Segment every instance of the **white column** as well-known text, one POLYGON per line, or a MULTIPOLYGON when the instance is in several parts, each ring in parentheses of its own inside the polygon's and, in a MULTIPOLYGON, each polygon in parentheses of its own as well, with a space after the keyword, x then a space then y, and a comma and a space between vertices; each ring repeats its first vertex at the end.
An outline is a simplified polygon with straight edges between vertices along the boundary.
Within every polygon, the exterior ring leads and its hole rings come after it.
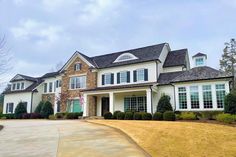
POLYGON ((217 104, 216 91, 215 84, 212 84, 211 87, 212 91, 212 95, 213 109, 216 110, 217 108, 217 104))
POLYGON ((88 107, 88 103, 87 94, 83 94, 84 99, 83 110, 83 115, 84 117, 88 116, 88 109, 87 111, 88 107))
POLYGON ((114 93, 113 92, 109 92, 109 113, 110 111, 113 115, 114 109, 114 93))
POLYGON ((187 110, 191 110, 191 101, 190 90, 190 86, 185 86, 186 90, 187 100, 187 110))
POLYGON ((147 89, 146 92, 146 97, 147 101, 146 99, 147 107, 147 112, 150 113, 151 113, 151 105, 152 101, 151 103, 152 99, 151 101, 152 94, 151 93, 151 89, 147 89))
POLYGON ((198 91, 199 89, 199 100, 200 106, 200 110, 204 110, 204 105, 203 98, 203 94, 202 85, 197 86, 199 87, 198 91))

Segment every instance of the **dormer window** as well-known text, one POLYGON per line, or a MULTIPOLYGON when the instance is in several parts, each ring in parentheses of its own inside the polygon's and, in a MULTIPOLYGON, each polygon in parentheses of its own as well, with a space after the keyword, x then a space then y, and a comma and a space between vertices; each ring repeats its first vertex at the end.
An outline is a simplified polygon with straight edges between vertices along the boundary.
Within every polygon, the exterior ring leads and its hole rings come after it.
POLYGON ((127 61, 132 60, 139 59, 137 57, 130 53, 126 53, 122 54, 118 57, 117 58, 114 62, 114 63, 119 62, 127 61))
POLYGON ((194 66, 197 67, 202 66, 206 66, 207 55, 202 53, 198 53, 192 57, 194 62, 194 66))
POLYGON ((12 84, 12 88, 13 92, 15 90, 24 90, 25 88, 25 83, 23 82, 17 82, 12 84))
POLYGON ((195 62, 196 64, 196 66, 203 66, 204 64, 204 59, 202 58, 197 58, 195 62))
POLYGON ((80 63, 75 63, 74 68, 75 71, 80 71, 82 66, 82 64, 80 63))

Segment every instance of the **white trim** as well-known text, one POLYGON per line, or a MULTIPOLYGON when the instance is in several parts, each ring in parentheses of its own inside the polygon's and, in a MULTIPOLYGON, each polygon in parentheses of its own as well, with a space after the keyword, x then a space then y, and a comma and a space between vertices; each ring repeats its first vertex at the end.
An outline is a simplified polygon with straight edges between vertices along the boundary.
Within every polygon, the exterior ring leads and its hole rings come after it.
POLYGON ((138 59, 136 56, 130 53, 124 53, 119 56, 117 58, 113 63, 126 61, 138 59), (127 59, 120 60, 120 58, 124 57, 122 56, 124 56, 128 56, 131 58, 127 59))

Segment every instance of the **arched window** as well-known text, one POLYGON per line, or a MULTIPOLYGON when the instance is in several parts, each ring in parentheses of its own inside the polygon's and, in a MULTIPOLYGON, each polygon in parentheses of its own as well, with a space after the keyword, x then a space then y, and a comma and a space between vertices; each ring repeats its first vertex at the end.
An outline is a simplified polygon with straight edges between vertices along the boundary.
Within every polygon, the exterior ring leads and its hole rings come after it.
POLYGON ((118 57, 117 58, 114 62, 114 63, 117 62, 121 62, 130 60, 139 59, 137 57, 130 53, 126 53, 122 54, 118 57))

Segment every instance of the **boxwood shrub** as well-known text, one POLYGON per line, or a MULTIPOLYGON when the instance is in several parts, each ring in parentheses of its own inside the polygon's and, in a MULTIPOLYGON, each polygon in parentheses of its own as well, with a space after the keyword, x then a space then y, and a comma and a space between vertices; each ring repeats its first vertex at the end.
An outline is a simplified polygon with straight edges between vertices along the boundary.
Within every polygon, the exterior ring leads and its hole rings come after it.
POLYGON ((216 120, 216 116, 219 114, 222 114, 224 112, 220 111, 203 111, 198 113, 201 115, 198 116, 200 120, 201 119, 212 120, 216 120))
POLYGON ((125 116, 125 113, 123 112, 119 112, 117 115, 117 119, 120 120, 124 120, 125 116))
POLYGON ((185 120, 197 120, 198 119, 196 114, 192 112, 181 112, 180 117, 180 119, 185 120))
MULTIPOLYGON (((80 115, 81 117, 83 113, 81 112, 74 112, 72 113, 66 113, 65 116, 66 119, 78 119, 80 115)), ((56 117, 57 119, 57 116, 56 117)))
POLYGON ((153 116, 153 120, 163 120, 163 114, 160 112, 155 112, 153 116))
POLYGON ((56 113, 55 115, 57 119, 63 119, 67 117, 65 116, 69 113, 65 112, 58 112, 60 113, 56 113))
POLYGON ((232 115, 227 113, 225 114, 219 114, 216 116, 216 120, 220 122, 227 123, 229 124, 234 122, 235 120, 235 115, 232 115))
POLYGON ((170 121, 175 121, 175 117, 176 119, 175 114, 173 111, 167 111, 165 112, 164 112, 163 116, 163 120, 170 121))
POLYGON ((125 116, 124 119, 127 120, 133 120, 134 115, 133 112, 125 112, 125 116))
POLYGON ((117 119, 117 114, 122 111, 115 111, 113 114, 112 119, 117 119))
POLYGON ((135 112, 134 115, 133 119, 134 117, 134 120, 142 120, 142 117, 141 112, 135 112))
POLYGON ((23 114, 27 113, 27 110, 23 102, 19 102, 15 109, 14 115, 15 113, 15 118, 20 119, 22 118, 23 114))
POLYGON ((143 112, 141 113, 142 117, 142 120, 152 120, 152 114, 150 113, 143 112))
POLYGON ((111 112, 108 112, 104 113, 104 119, 112 119, 112 113, 111 112))

